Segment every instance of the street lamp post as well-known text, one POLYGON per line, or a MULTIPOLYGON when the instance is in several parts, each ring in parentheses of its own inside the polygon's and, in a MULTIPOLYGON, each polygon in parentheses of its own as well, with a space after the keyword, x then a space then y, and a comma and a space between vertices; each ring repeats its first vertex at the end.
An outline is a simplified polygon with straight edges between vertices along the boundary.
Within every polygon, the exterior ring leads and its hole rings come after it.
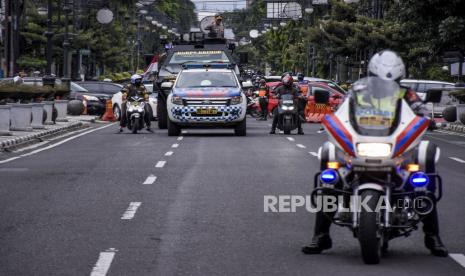
POLYGON ((46 55, 47 63, 45 75, 43 78, 43 84, 53 86, 55 82, 55 78, 52 74, 52 69, 51 71, 52 66, 53 48, 52 40, 54 35, 52 31, 52 21, 53 11, 52 0, 48 0, 47 5, 47 33, 46 31, 47 42, 46 55))
POLYGON ((69 61, 69 50, 70 46, 69 33, 69 14, 71 10, 70 6, 69 8, 70 3, 68 1, 64 3, 64 7, 63 10, 65 14, 65 29, 63 45, 63 51, 64 55, 63 64, 63 75, 64 79, 62 79, 66 82, 70 82, 69 61))

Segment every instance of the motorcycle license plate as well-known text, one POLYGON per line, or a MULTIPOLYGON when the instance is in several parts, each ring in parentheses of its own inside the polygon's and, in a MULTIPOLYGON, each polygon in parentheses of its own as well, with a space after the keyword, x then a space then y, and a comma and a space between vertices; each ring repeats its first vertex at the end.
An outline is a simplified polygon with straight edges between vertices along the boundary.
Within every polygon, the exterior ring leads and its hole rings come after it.
POLYGON ((211 109, 203 108, 199 108, 196 113, 199 115, 216 115, 218 113, 217 109, 211 109))

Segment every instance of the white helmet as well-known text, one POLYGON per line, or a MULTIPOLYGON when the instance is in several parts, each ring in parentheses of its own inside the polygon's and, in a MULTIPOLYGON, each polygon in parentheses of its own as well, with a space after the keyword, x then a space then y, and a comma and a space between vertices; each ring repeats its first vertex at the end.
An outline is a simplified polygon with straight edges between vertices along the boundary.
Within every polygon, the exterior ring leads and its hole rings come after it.
POLYGON ((131 76, 130 80, 131 84, 141 84, 142 82, 142 76, 138 74, 135 74, 131 76))
POLYGON ((405 66, 400 56, 396 53, 392 51, 388 50, 384 50, 377 53, 370 59, 368 66, 368 71, 369 75, 373 75, 377 76, 382 79, 386 80, 390 80, 399 81, 405 77, 405 66))

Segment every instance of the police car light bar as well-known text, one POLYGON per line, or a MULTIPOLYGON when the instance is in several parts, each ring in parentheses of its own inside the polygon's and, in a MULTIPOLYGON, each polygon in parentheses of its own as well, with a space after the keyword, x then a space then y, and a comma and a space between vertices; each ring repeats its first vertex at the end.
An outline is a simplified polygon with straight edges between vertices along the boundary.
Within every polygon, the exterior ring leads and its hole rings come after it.
POLYGON ((184 64, 182 65, 183 69, 203 69, 201 68, 210 69, 231 69, 233 68, 232 64, 226 63, 198 63, 200 64, 194 63, 187 63, 189 64, 184 64))

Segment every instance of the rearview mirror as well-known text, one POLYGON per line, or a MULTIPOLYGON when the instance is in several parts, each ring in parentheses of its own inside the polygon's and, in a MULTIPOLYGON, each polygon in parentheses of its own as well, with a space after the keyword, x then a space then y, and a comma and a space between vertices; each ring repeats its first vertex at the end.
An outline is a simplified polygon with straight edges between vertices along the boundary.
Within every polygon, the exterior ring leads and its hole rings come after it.
POLYGON ((315 90, 317 91, 313 91, 314 100, 316 104, 328 104, 329 102, 330 95, 329 91, 321 90, 315 90))
POLYGON ((173 83, 171 82, 164 82, 161 84, 161 88, 164 89, 171 89, 173 87, 173 83))
POLYGON ((253 82, 247 81, 246 82, 242 82, 242 87, 245 88, 250 88, 254 87, 252 83, 253 82))
POLYGON ((431 103, 437 103, 441 102, 442 94, 442 90, 438 89, 429 89, 431 90, 427 90, 426 93, 424 101, 424 103, 430 102, 431 103))

